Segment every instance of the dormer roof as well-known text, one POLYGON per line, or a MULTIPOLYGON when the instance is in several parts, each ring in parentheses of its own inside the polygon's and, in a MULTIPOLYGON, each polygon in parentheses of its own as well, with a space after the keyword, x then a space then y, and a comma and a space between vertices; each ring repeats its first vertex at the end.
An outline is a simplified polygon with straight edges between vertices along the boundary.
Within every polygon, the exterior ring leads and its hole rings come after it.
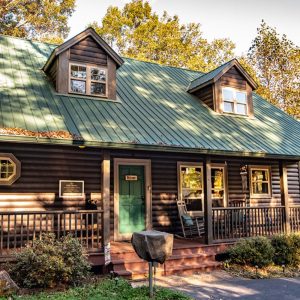
POLYGON ((214 83, 223 75, 230 69, 235 66, 245 78, 250 85, 254 90, 257 89, 258 85, 257 84, 240 64, 237 59, 232 59, 234 60, 229 61, 215 69, 197 78, 190 82, 190 83, 187 90, 190 94, 206 86, 207 85, 214 83))
POLYGON ((43 68, 43 69, 46 73, 48 69, 53 61, 57 56, 71 47, 77 43, 85 39, 89 36, 93 38, 98 45, 114 60, 118 68, 119 67, 124 63, 124 60, 105 42, 96 32, 93 28, 89 27, 83 31, 72 38, 68 40, 54 49, 45 64, 43 68))

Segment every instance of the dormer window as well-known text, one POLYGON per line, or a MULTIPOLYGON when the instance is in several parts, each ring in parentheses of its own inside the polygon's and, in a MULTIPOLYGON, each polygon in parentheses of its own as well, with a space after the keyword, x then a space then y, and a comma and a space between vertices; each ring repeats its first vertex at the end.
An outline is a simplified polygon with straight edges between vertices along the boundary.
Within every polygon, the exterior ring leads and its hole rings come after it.
POLYGON ((224 112, 228 113, 232 113, 242 115, 246 115, 248 114, 247 95, 246 91, 242 91, 229 87, 223 87, 222 90, 223 110, 224 112))
POLYGON ((97 98, 105 98, 105 100, 117 100, 116 81, 116 71, 124 62, 122 58, 97 34, 94 29, 88 28, 74 37, 54 49, 44 66, 43 69, 53 84, 56 92, 62 95, 72 94, 79 95, 84 95, 97 98))
POLYGON ((89 95, 96 96, 105 97, 107 94, 107 72, 106 68, 91 65, 87 64, 82 64, 70 63, 69 82, 69 92, 72 93, 89 95))

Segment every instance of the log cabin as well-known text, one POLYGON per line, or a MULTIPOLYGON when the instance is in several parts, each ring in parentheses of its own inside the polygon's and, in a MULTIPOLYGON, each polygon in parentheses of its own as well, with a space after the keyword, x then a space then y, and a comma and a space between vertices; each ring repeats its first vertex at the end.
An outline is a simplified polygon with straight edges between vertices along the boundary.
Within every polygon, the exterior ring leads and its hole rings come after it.
POLYGON ((0 228, 0 256, 6 258, 12 250, 20 249, 45 232, 54 232, 58 237, 70 233, 74 234, 89 251, 91 262, 99 266, 110 262, 111 245, 128 241, 134 231, 153 229, 183 235, 177 208, 177 200, 185 201, 188 215, 204 217, 205 229, 203 244, 212 245, 245 237, 295 231, 300 230, 300 123, 255 93, 257 84, 235 58, 206 74, 200 72, 120 57, 91 27, 60 45, 55 45, 1 35, 0 40, 0 228))

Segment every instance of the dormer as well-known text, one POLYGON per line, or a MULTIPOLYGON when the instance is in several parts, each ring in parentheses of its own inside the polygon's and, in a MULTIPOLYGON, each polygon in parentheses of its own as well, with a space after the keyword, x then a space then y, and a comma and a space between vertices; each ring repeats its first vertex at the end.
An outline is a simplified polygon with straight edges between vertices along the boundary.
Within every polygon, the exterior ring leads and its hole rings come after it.
POLYGON ((197 78, 191 82, 188 88, 188 92, 196 96, 208 106, 215 111, 222 114, 247 116, 252 117, 253 115, 253 106, 252 93, 257 87, 256 83, 235 58, 208 73, 197 78))
POLYGON ((79 34, 65 42, 53 50, 49 58, 43 68, 44 72, 49 76, 54 86, 57 93, 64 94, 70 94, 87 96, 92 97, 104 98, 116 100, 116 69, 120 67, 123 63, 122 59, 92 28, 88 28, 79 34))

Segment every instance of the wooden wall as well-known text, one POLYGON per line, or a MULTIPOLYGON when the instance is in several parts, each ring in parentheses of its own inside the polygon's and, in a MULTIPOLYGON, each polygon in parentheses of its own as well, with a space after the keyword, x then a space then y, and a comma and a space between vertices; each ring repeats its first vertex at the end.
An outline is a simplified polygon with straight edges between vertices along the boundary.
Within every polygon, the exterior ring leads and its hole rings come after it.
POLYGON ((233 67, 227 71, 220 79, 220 81, 221 85, 228 86, 242 90, 246 90, 246 84, 247 82, 242 74, 238 71, 236 67, 233 67))
POLYGON ((300 205, 300 167, 299 162, 291 162, 287 164, 288 184, 289 202, 291 205, 296 204, 296 205, 300 205))
POLYGON ((107 55, 103 49, 96 43, 92 37, 87 37, 87 38, 81 41, 74 45, 70 48, 70 60, 74 61, 83 62, 100 65, 105 66, 107 66, 107 55))
POLYGON ((1 142, 0 145, 0 152, 5 153, 13 153, 21 163, 21 176, 15 183, 10 186, 0 186, 0 210, 32 210, 85 208, 87 199, 91 197, 98 197, 101 190, 100 183, 102 154, 100 150, 94 149, 80 149, 77 147, 64 147, 58 146, 15 144, 1 142), (86 199, 82 199, 76 198, 68 200, 63 200, 58 197, 59 179, 74 180, 84 180, 86 199))
POLYGON ((205 87, 202 89, 198 90, 193 94, 196 96, 203 102, 212 109, 214 109, 213 92, 213 86, 211 85, 209 85, 205 87))
MULTIPOLYGON (((22 165, 20 178, 11 186, 0 186, 0 210, 32 210, 85 208, 86 198, 81 200, 73 199, 66 201, 58 198, 58 179, 84 180, 87 199, 91 197, 100 198, 101 188, 101 169, 102 153, 101 149, 90 148, 80 149, 74 146, 58 146, 36 145, 0 142, 0 152, 7 153, 13 153, 20 161, 22 165)), ((158 230, 173 232, 180 232, 180 225, 176 206, 177 192, 177 161, 190 162, 202 162, 204 158, 200 155, 157 152, 131 151, 111 150, 111 233, 113 233, 114 205, 113 159, 117 157, 122 158, 128 158, 151 159, 152 171, 152 213, 153 227, 158 230)), ((251 199, 251 206, 275 205, 281 204, 280 193, 279 162, 274 160, 219 157, 212 157, 212 163, 227 163, 229 201, 245 199, 241 189, 240 165, 245 164, 252 164, 271 165, 272 185, 272 197, 264 199, 251 199)), ((300 204, 299 177, 298 163, 290 162, 287 166, 289 179, 288 183, 290 202, 300 204)), ((248 192, 246 197, 250 197, 248 192)))

